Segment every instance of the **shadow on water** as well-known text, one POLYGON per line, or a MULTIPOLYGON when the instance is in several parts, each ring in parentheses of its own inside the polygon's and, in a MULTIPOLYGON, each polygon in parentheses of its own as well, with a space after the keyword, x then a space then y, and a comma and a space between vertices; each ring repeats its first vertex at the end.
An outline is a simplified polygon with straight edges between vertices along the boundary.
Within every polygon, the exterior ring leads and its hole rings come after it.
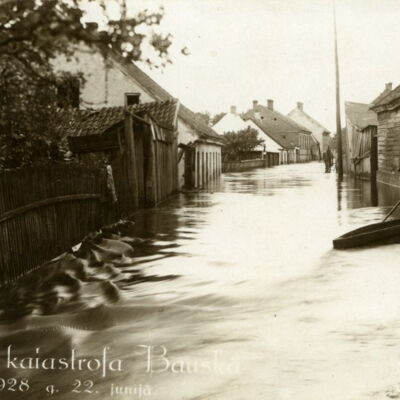
POLYGON ((368 180, 360 179, 350 176, 345 176, 341 182, 337 180, 337 188, 338 210, 368 207, 387 207, 392 206, 400 200, 400 188, 381 183, 372 182, 368 180))

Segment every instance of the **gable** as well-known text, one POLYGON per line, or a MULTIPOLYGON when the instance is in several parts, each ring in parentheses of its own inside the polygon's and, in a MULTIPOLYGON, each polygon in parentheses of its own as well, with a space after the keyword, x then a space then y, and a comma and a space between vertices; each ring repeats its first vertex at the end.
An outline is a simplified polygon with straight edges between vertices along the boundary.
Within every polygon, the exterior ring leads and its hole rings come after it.
POLYGON ((237 132, 244 129, 247 129, 250 124, 246 122, 238 115, 230 113, 228 113, 223 116, 213 127, 214 130, 221 135, 227 132, 237 132))
POLYGON ((306 128, 313 132, 317 131, 321 133, 326 132, 326 133, 330 133, 331 132, 320 123, 312 117, 305 112, 296 107, 287 115, 296 122, 300 123, 302 125, 306 128))
POLYGON ((130 93, 137 92, 141 94, 140 98, 141 102, 149 102, 159 100, 146 90, 125 70, 115 61, 109 58, 106 60, 100 52, 89 48, 78 48, 75 56, 69 61, 62 55, 58 56, 53 62, 54 68, 58 71, 64 71, 74 73, 80 73, 84 76, 85 82, 81 89, 81 104, 83 108, 96 108, 121 106, 125 106, 125 100, 124 93, 130 93))
MULTIPOLYGON (((68 71, 73 73, 82 72, 86 79, 86 83, 82 89, 81 93, 82 101, 82 106, 86 108, 95 108, 121 106, 125 106, 125 100, 124 93, 137 92, 141 94, 140 102, 145 103, 155 101, 163 101, 175 99, 174 97, 164 89, 137 66, 134 63, 128 62, 121 56, 114 52, 110 53, 105 60, 99 49, 82 48, 76 50, 77 56, 68 61, 64 56, 59 56, 54 63, 56 70, 63 71, 68 71)), ((221 140, 219 136, 214 130, 198 119, 190 109, 181 104, 179 112, 178 118, 183 120, 194 129, 198 136, 206 140, 210 139, 214 141, 220 142, 221 140)))

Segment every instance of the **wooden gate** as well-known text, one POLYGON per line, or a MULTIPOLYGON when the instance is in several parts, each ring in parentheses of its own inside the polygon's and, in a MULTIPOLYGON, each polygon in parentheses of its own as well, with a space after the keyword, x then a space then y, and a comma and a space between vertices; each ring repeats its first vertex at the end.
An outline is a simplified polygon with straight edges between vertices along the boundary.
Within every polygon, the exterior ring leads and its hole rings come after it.
POLYGON ((0 282, 11 281, 31 270, 48 260, 55 257, 81 241, 84 236, 90 232, 109 222, 113 219, 113 212, 107 199, 108 193, 107 188, 106 171, 101 169, 88 168, 77 165, 65 164, 59 164, 42 167, 28 168, 0 173, 0 282))

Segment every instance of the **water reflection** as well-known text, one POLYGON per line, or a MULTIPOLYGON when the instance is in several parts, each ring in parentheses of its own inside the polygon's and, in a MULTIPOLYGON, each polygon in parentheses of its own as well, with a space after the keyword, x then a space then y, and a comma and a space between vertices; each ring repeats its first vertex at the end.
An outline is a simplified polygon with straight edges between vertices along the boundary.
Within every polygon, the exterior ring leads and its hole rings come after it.
POLYGON ((356 178, 351 176, 345 176, 343 181, 337 183, 338 189, 338 209, 348 208, 375 207, 377 206, 382 207, 394 206, 400 198, 400 189, 389 185, 378 182, 378 183, 356 178))
MULTIPOLYGON (((1 398, 38 400, 47 397, 45 389, 51 383, 57 387, 56 399, 109 398, 116 386, 138 391, 146 385, 151 389, 151 400, 195 399, 296 399, 301 400, 383 398, 395 394, 393 387, 400 379, 397 346, 400 338, 399 297, 400 276, 398 270, 399 245, 340 252, 332 249, 332 239, 345 231, 383 218, 396 195, 379 193, 379 207, 370 207, 373 202, 370 191, 363 183, 344 180, 338 187, 335 174, 324 174, 322 163, 285 166, 224 175, 222 181, 205 192, 180 195, 157 208, 142 211, 131 217, 135 224, 123 232, 124 241, 134 250, 106 260, 101 257, 105 243, 99 243, 94 253, 75 253, 54 262, 11 287, 2 288, 0 336, 0 378, 28 378, 31 385, 29 392, 1 391, 1 398), (69 359, 74 350, 78 359, 100 360, 106 347, 108 360, 122 360, 122 370, 108 370, 107 375, 86 369, 44 370, 6 368, 7 350, 10 344, 16 357, 31 357, 39 348, 42 358, 69 359), (77 380, 93 380, 95 393, 86 395, 72 391, 77 380), (152 350, 151 374, 148 370, 148 348, 152 350), (169 365, 159 357, 165 350, 169 365)), ((140 397, 132 392, 119 398, 140 397)))

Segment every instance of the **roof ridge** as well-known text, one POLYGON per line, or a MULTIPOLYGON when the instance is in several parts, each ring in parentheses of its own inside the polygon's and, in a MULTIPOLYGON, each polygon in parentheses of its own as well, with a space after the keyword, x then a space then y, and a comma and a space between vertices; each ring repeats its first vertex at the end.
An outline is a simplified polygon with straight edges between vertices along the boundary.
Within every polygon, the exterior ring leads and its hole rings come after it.
POLYGON ((294 128, 298 129, 311 133, 308 129, 290 118, 281 113, 277 110, 274 109, 272 110, 265 106, 261 105, 258 106, 261 107, 265 110, 268 110, 268 112, 274 113, 278 115, 286 124, 290 125, 294 128))
MULTIPOLYGON (((317 120, 310 115, 306 112, 303 110, 298 110, 300 111, 307 117, 310 119, 326 132, 329 133, 331 133, 330 130, 329 130, 317 120)), ((291 114, 294 110, 299 109, 296 107, 288 114, 291 114)))
POLYGON ((379 98, 379 95, 377 99, 375 99, 375 100, 379 99, 380 100, 377 102, 372 104, 371 106, 377 106, 385 104, 385 103, 382 102, 390 95, 394 93, 400 88, 400 83, 399 85, 395 87, 395 88, 391 90, 385 95, 380 99, 379 98))
POLYGON ((345 101, 345 104, 353 104, 369 106, 373 104, 371 103, 365 103, 359 102, 349 101, 345 101))
POLYGON ((271 133, 266 131, 266 128, 262 126, 261 125, 257 119, 252 117, 247 118, 250 120, 258 127, 268 136, 280 146, 282 147, 286 147, 278 140, 278 138, 273 137, 271 133))

